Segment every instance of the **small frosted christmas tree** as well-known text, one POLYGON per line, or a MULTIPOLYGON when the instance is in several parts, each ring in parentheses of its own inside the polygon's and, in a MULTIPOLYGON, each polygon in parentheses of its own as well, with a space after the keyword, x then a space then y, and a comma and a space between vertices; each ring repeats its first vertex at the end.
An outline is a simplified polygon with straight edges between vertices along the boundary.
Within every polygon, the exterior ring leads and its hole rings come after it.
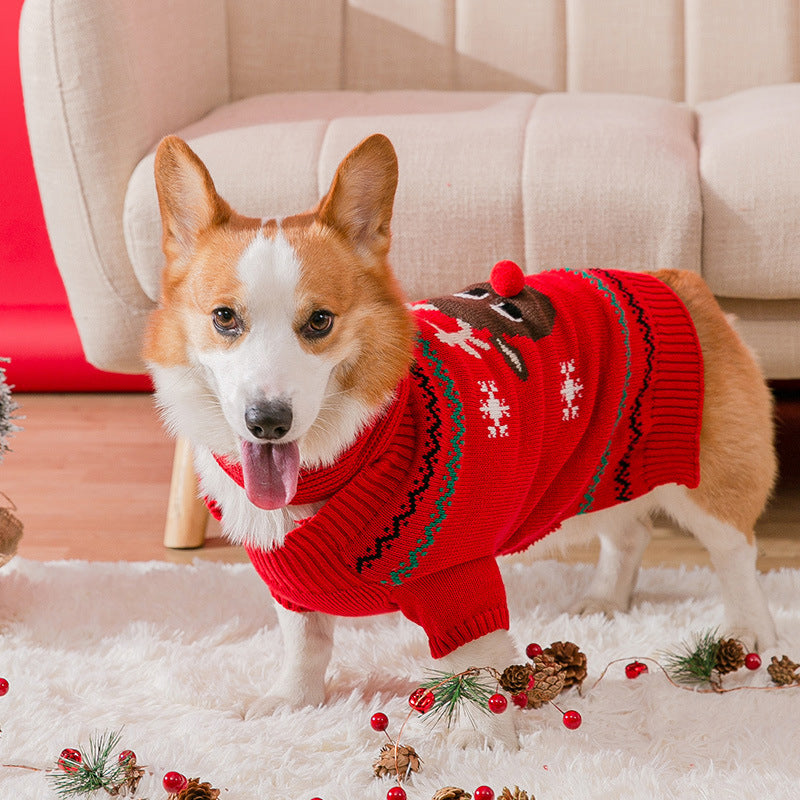
MULTIPOLYGON (((5 368, 0 365, 0 461, 2 461, 5 453, 9 451, 8 440, 12 435, 21 429, 15 423, 16 418, 15 413, 18 409, 18 406, 11 394, 11 388, 6 381, 5 368)), ((0 362, 8 362, 8 359, 0 358, 0 362)))
MULTIPOLYGON (((0 567, 8 562, 16 552, 18 544, 22 536, 23 526, 19 519, 12 513, 16 508, 13 503, 0 490, 0 567), (5 501, 10 506, 6 508, 5 501)), ((15 415, 19 407, 11 394, 11 388, 6 381, 5 370, 0 364, 0 463, 9 450, 8 439, 20 429, 14 422, 19 418, 15 415)), ((8 359, 0 358, 0 362, 7 362, 8 359)))

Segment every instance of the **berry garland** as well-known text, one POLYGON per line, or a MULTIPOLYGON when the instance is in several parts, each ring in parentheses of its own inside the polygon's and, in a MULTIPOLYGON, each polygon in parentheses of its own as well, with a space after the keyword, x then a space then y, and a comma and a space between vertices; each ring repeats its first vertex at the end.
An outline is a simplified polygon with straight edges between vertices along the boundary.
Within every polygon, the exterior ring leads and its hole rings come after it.
MULTIPOLYGON (((556 642, 546 649, 532 642, 525 650, 531 663, 507 666, 502 672, 492 667, 474 667, 457 674, 439 672, 411 693, 408 700, 410 708, 395 740, 388 734, 389 718, 382 710, 371 715, 370 728, 388 737, 372 767, 377 778, 393 777, 397 783, 388 790, 386 800, 408 800, 402 783, 422 768, 422 759, 414 748, 399 741, 408 722, 413 716, 430 714, 434 721, 445 719, 449 727, 465 705, 489 714, 505 713, 510 703, 521 708, 537 708, 549 703, 562 715, 562 724, 573 731, 583 723, 579 711, 563 711, 553 700, 574 685, 580 693, 587 674, 586 657, 573 642, 556 642)), ((800 665, 784 654, 780 659, 773 656, 767 669, 772 685, 723 687, 723 678, 743 667, 755 672, 763 663, 758 653, 749 653, 738 639, 720 637, 715 630, 698 634, 678 651, 662 653, 663 664, 653 658, 617 659, 609 663, 591 687, 596 688, 614 666, 627 661, 623 674, 632 681, 649 672, 648 662, 656 667, 674 687, 699 692, 720 693, 747 690, 779 690, 800 686, 800 665)), ((2 768, 45 772, 60 797, 85 796, 101 789, 112 796, 134 796, 147 769, 138 764, 136 755, 130 748, 116 752, 121 742, 121 732, 106 732, 91 738, 88 748, 64 748, 52 769, 46 770, 20 764, 0 764, 2 768)), ((197 778, 188 779, 176 770, 165 773, 162 782, 167 800, 218 800, 221 791, 197 778)), ((432 800, 535 800, 534 796, 516 786, 512 790, 505 786, 498 796, 490 786, 482 785, 469 792, 454 786, 443 787, 433 795, 432 800)), ((0 676, 0 698, 9 693, 9 681, 0 676)))

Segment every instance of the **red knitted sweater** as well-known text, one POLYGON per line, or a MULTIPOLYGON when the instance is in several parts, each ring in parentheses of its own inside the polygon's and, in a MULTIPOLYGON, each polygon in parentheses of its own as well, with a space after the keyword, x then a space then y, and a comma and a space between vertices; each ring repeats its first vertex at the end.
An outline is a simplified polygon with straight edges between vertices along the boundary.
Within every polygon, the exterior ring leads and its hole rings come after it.
MULTIPOLYGON (((248 548, 250 559, 278 602, 291 609, 355 616, 399 610, 426 630, 432 655, 436 658, 481 635, 508 626, 507 599, 495 556, 521 550, 557 528, 565 519, 633 499, 667 482, 693 487, 699 483, 699 438, 703 393, 702 357, 693 324, 681 301, 666 285, 647 275, 609 271, 555 271, 525 278, 525 288, 511 297, 499 295, 491 284, 479 284, 453 296, 415 305, 418 330, 415 362, 388 409, 330 469, 302 472, 295 504, 326 500, 319 512, 290 531, 281 547, 268 551, 248 548)), ((241 486, 241 466, 218 459, 241 486)))

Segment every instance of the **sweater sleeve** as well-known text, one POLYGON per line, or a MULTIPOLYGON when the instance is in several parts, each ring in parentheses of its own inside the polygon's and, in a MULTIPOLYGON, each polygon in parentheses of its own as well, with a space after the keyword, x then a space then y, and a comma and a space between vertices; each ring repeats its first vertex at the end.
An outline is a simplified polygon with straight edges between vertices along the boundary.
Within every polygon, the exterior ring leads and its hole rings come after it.
POLYGON ((493 556, 456 565, 443 570, 431 573, 393 588, 392 597, 406 617, 424 628, 428 636, 431 655, 435 658, 441 658, 466 643, 498 629, 509 629, 509 619, 505 590, 498 566, 493 556))

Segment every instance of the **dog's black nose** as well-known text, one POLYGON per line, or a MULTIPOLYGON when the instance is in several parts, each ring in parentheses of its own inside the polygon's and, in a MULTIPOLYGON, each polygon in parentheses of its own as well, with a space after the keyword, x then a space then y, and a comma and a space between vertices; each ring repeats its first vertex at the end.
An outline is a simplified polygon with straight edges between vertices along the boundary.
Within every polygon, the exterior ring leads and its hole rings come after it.
POLYGON ((252 435, 259 439, 274 441, 283 438, 291 428, 293 418, 291 406, 286 401, 266 401, 252 405, 245 410, 245 421, 248 429, 252 435))

